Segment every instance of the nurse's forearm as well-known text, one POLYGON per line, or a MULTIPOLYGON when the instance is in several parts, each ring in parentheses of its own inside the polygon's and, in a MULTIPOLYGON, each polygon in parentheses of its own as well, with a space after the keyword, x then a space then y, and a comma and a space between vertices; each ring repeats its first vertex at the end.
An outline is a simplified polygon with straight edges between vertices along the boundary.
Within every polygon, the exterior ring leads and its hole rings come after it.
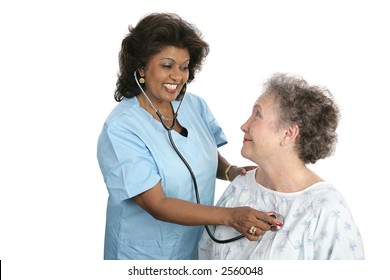
POLYGON ((203 225, 208 224, 229 225, 229 220, 232 212, 232 208, 223 208, 210 206, 200 205, 189 201, 166 197, 163 191, 160 182, 156 186, 132 198, 136 203, 155 218, 159 220, 186 225, 203 225))
POLYGON ((165 198, 159 202, 159 211, 153 215, 155 218, 160 220, 189 226, 202 225, 224 225, 232 227, 244 235, 250 240, 258 240, 259 236, 263 234, 270 229, 270 225, 275 224, 275 220, 270 217, 267 213, 257 211, 257 210, 247 207, 226 208, 200 205, 186 201, 170 198, 165 198), (247 230, 253 226, 257 227, 257 235, 250 235, 247 230))
POLYGON ((219 179, 223 180, 227 180, 225 172, 229 166, 230 165, 228 161, 218 152, 218 165, 216 177, 219 179))
POLYGON ((218 165, 217 172, 216 176, 218 179, 231 181, 235 179, 239 174, 244 175, 246 172, 246 168, 247 170, 254 169, 251 167, 238 167, 234 165, 230 165, 230 163, 222 156, 218 152, 218 165))
POLYGON ((233 208, 226 208, 210 206, 201 205, 194 203, 182 200, 171 198, 164 198, 159 201, 158 205, 155 205, 155 211, 149 209, 151 215, 155 218, 159 220, 185 225, 191 226, 200 225, 232 225, 231 221, 229 220, 232 215, 233 208))
POLYGON ((159 220, 188 226, 203 225, 223 225, 230 226, 243 233, 251 240, 256 240, 257 236, 248 236, 247 231, 249 227, 256 226, 259 230, 259 234, 263 233, 271 228, 268 223, 273 224, 273 220, 270 216, 263 212, 258 211, 249 207, 239 207, 229 208, 201 205, 189 201, 165 197, 160 182, 156 186, 132 198, 136 203, 155 218, 159 220))

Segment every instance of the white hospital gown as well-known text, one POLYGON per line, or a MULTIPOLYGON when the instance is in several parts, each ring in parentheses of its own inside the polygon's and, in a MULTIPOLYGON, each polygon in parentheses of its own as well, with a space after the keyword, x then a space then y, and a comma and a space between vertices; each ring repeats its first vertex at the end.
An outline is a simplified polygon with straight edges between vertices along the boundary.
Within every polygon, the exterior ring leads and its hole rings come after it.
MULTIPOLYGON (((199 244, 199 259, 261 259, 284 260, 317 259, 321 260, 334 259, 364 259, 363 243, 358 229, 352 217, 346 202, 341 194, 331 184, 324 182, 317 183, 302 191, 293 193, 284 193, 273 191, 255 182, 255 169, 243 176, 239 176, 231 183, 216 205, 227 207, 248 206, 266 212, 274 211, 284 216, 284 225, 280 231, 276 232, 269 231, 258 241, 250 241, 245 238, 226 244, 219 244, 211 240, 205 230, 199 244)), ((213 231, 216 238, 221 240, 230 238, 240 234, 231 227, 223 226, 215 226, 213 231)))

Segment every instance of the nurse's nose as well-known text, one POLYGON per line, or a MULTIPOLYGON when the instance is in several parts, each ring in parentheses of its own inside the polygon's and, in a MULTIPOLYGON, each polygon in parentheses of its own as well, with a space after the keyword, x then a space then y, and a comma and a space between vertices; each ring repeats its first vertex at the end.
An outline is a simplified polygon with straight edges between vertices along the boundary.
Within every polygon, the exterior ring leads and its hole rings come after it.
POLYGON ((184 78, 183 77, 181 73, 181 70, 179 69, 173 69, 170 73, 170 78, 176 82, 182 82, 180 81, 184 78))

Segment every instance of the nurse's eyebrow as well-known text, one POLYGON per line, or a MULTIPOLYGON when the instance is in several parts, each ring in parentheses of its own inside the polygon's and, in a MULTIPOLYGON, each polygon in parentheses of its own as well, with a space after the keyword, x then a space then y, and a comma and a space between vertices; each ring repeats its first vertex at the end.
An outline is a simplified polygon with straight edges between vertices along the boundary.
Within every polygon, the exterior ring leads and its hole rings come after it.
MULTIPOLYGON (((167 57, 165 58, 161 58, 160 61, 163 60, 170 60, 170 61, 175 63, 176 62, 173 58, 167 57)), ((190 62, 190 58, 189 58, 182 63, 182 64, 190 62)))

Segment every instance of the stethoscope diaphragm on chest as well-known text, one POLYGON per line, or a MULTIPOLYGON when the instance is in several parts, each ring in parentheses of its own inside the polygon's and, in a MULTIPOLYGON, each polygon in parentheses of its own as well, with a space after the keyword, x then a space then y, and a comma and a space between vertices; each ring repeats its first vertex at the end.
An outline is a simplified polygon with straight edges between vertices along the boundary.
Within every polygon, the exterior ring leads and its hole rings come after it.
POLYGON ((278 231, 283 227, 284 221, 284 217, 282 215, 275 212, 273 212, 269 214, 269 216, 275 219, 276 219, 276 221, 281 225, 271 225, 270 224, 271 228, 270 230, 274 232, 278 231))

